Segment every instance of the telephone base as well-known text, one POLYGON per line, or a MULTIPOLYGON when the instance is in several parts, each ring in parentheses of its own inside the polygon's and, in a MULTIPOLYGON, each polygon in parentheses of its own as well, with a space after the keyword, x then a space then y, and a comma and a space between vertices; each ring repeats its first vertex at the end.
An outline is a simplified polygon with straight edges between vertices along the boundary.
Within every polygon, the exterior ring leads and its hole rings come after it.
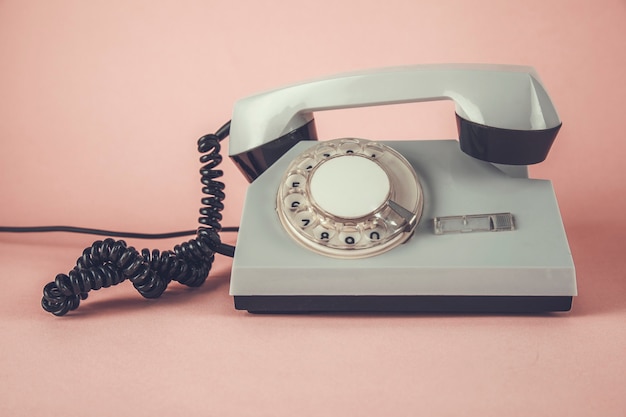
POLYGON ((571 309, 573 297, 569 296, 433 296, 418 295, 414 296, 234 296, 235 308, 257 314, 300 313, 354 313, 361 312, 394 313, 508 313, 513 314, 559 312, 565 312, 571 309))
POLYGON ((276 193, 283 174, 293 157, 315 144, 300 142, 252 183, 248 189, 231 275, 230 293, 235 299, 235 308, 255 312, 346 312, 527 313, 570 310, 573 296, 577 294, 575 269, 552 184, 546 180, 529 179, 524 175, 473 158, 461 152, 456 141, 399 141, 383 142, 403 155, 420 175, 424 192, 424 208, 422 217, 411 239, 386 253, 361 259, 341 259, 324 256, 296 243, 280 224, 276 210, 276 193), (433 221, 435 217, 486 213, 512 213, 516 227, 511 231, 435 234, 433 221))

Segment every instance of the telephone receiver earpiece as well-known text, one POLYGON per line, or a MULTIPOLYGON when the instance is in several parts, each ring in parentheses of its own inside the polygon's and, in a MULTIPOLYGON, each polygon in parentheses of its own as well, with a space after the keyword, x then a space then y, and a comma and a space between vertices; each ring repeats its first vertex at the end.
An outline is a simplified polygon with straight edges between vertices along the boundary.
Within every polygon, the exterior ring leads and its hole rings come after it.
POLYGON ((519 165, 535 164, 545 159, 561 126, 561 121, 551 100, 533 68, 524 66, 469 64, 448 64, 399 67, 348 73, 297 84, 254 95, 240 100, 235 104, 231 125, 229 154, 249 181, 253 181, 295 144, 302 140, 317 140, 313 113, 319 111, 391 104, 445 100, 454 100, 461 150, 477 159, 500 164, 519 165))

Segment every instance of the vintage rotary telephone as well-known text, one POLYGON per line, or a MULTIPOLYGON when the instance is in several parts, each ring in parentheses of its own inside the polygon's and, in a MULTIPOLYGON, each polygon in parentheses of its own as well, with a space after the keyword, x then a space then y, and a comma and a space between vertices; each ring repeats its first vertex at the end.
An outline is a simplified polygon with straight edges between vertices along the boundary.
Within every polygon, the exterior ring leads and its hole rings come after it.
POLYGON ((424 65, 351 73, 290 86, 242 99, 235 104, 232 120, 213 135, 203 136, 198 143, 202 163, 203 207, 197 237, 166 252, 137 250, 111 238, 97 242, 85 250, 72 271, 59 275, 44 288, 43 308, 58 316, 76 308, 88 292, 129 280, 147 298, 159 297, 172 280, 191 286, 201 285, 207 277, 215 252, 234 257, 230 289, 236 308, 258 313, 297 312, 538 312, 569 310, 576 291, 574 266, 551 181, 528 179, 526 165, 544 161, 562 122, 532 67, 492 65, 424 65), (317 111, 445 99, 455 101, 459 140, 389 141, 347 138, 318 142, 313 115, 317 111), (219 236, 224 184, 219 182, 220 142, 230 133, 229 155, 252 184, 248 188, 236 248, 222 243, 219 236))
POLYGON ((576 291, 574 266, 551 182, 528 178, 526 165, 544 161, 561 124, 551 101, 533 69, 527 67, 480 65, 435 65, 395 68, 346 74, 291 86, 246 98, 236 103, 231 124, 230 155, 252 183, 247 192, 231 278, 231 290, 236 308, 257 312, 389 311, 404 312, 533 312, 569 310, 576 291), (388 141, 348 138, 316 143, 313 111, 446 99, 455 101, 459 141, 388 141))

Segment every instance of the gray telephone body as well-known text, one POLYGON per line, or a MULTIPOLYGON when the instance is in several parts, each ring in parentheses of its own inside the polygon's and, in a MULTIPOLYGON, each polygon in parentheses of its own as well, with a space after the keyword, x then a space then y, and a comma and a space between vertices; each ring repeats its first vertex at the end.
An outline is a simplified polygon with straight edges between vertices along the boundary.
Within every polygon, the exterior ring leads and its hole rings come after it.
POLYGON ((550 99, 532 67, 458 64, 411 66, 343 74, 285 87, 242 99, 236 103, 231 124, 229 154, 249 180, 233 265, 230 290, 236 308, 256 313, 347 312, 443 312, 530 313, 569 310, 577 292, 575 269, 551 181, 528 178, 526 165, 544 161, 562 123, 550 99), (389 141, 385 138, 347 138, 317 142, 313 113, 320 110, 449 99, 455 102, 459 140, 389 141))

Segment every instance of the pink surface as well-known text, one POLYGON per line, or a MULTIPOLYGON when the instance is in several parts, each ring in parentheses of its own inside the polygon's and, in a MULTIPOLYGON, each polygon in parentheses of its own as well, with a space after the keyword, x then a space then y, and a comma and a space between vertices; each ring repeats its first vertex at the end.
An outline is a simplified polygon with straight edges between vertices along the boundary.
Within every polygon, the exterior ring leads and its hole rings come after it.
MULTIPOLYGON (((547 161, 531 169, 532 176, 553 180, 577 268, 579 293, 571 313, 552 316, 388 316, 384 315, 254 316, 234 310, 228 291, 230 260, 219 257, 207 285, 194 291, 174 284, 159 301, 143 300, 128 283, 90 295, 77 311, 64 318, 51 317, 39 308, 41 288, 59 272, 67 272, 91 237, 62 235, 0 236, 0 415, 221 415, 327 415, 626 416, 626 318, 624 157, 624 128, 626 5, 623 0, 603 1, 601 7, 585 1, 396 1, 238 2, 216 1, 4 1, 0 3, 0 223, 4 225, 61 224, 153 232, 195 228, 200 195, 195 139, 229 119, 234 100, 261 90, 321 75, 382 66, 444 62, 479 62, 535 65, 555 102, 565 124, 547 161)), ((319 131, 326 138, 348 135, 383 139, 456 137, 450 102, 341 111, 318 116, 319 131)), ((238 225, 246 184, 229 160, 225 162, 228 203, 223 224, 238 225)), ((130 241, 135 246, 170 248, 177 241, 156 242, 130 241)))

